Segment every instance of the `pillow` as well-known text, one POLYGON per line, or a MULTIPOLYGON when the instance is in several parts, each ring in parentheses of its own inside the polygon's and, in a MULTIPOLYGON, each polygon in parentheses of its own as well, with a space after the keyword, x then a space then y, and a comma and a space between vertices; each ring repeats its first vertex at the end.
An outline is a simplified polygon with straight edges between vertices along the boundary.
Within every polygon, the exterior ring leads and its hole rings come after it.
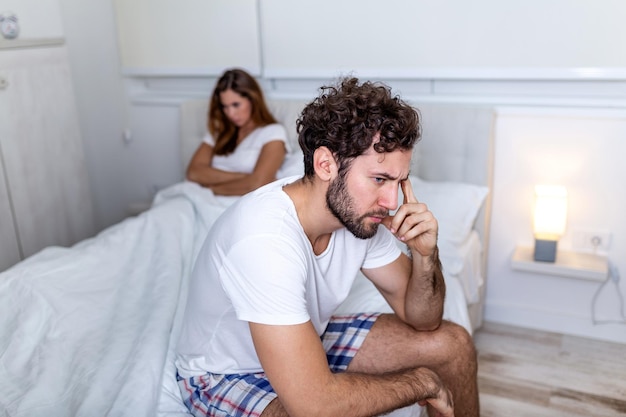
MULTIPOLYGON (((488 188, 484 186, 458 182, 449 182, 427 181, 415 176, 409 176, 416 197, 419 201, 425 203, 438 221, 439 227, 439 239, 460 245, 467 240, 479 211, 488 193, 488 188)), ((403 194, 399 192, 399 203, 403 202, 403 194)))

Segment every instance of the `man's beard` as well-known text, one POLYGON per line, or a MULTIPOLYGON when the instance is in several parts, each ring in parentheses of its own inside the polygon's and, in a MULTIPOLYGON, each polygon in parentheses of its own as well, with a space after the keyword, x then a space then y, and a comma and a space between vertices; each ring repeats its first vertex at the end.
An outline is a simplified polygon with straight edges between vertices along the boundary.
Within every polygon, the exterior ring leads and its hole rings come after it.
POLYGON ((345 178, 339 175, 329 186, 326 195, 327 206, 336 218, 356 237, 362 239, 368 239, 373 237, 377 231, 379 223, 371 223, 365 222, 367 218, 373 216, 385 216, 389 213, 384 210, 377 212, 370 212, 358 217, 355 212, 354 205, 354 201, 347 189, 345 178))

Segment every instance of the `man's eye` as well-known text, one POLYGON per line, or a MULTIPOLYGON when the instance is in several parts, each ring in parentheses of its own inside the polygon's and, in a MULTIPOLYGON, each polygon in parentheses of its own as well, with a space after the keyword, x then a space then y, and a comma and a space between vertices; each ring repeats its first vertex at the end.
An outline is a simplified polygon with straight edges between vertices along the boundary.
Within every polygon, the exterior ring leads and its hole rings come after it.
POLYGON ((375 177, 374 180, 376 183, 380 184, 384 183, 385 179, 380 177, 375 177))

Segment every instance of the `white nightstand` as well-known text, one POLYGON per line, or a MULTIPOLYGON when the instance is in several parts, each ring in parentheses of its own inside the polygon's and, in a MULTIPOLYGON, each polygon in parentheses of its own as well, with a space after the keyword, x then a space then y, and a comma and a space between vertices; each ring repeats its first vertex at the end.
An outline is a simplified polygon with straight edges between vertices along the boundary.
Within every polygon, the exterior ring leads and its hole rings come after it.
POLYGON ((513 269, 522 271, 567 277, 602 282, 606 280, 608 275, 608 262, 607 257, 600 255, 586 253, 565 251, 558 250, 555 263, 534 261, 533 256, 533 247, 518 246, 515 251, 511 259, 511 265, 513 269))

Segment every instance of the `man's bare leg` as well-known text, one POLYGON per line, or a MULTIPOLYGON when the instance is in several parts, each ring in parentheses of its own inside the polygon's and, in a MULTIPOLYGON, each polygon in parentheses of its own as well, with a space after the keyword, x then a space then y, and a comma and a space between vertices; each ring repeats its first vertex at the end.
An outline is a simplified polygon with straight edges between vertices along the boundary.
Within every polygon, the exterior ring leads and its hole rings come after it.
MULTIPOLYGON (((461 326, 444 321, 438 330, 427 332, 418 332, 399 320, 396 316, 384 314, 380 316, 373 326, 363 344, 349 365, 347 371, 359 372, 375 374, 423 366, 435 371, 446 384, 453 394, 456 417, 479 417, 479 408, 477 381, 477 364, 476 353, 472 338, 461 326)), ((289 417, 277 397, 265 409, 261 417, 289 417)))
POLYGON ((370 373, 380 373, 416 367, 426 367, 437 373, 451 391, 455 400, 455 417, 479 417, 479 404, 477 384, 477 357, 472 338, 463 327, 446 321, 435 331, 425 332, 416 331, 401 321, 394 315, 385 314, 380 316, 373 326, 363 344, 349 365, 347 371, 370 373))

